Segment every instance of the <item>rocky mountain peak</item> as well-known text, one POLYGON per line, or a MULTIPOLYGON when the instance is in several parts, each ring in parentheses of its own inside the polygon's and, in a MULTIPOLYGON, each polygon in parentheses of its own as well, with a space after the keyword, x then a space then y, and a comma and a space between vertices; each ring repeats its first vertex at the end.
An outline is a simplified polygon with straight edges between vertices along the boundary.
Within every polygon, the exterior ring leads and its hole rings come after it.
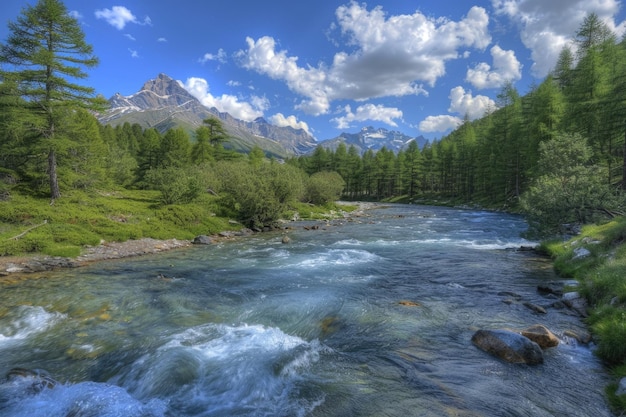
POLYGON ((181 126, 191 132, 203 123, 203 120, 209 117, 216 117, 220 119, 231 137, 228 144, 236 149, 248 150, 256 145, 274 155, 282 157, 295 154, 305 154, 316 146, 315 139, 304 130, 275 126, 261 117, 251 122, 237 119, 226 113, 220 112, 215 108, 207 108, 177 81, 162 72, 156 78, 146 81, 140 91, 128 96, 117 93, 109 101, 110 109, 98 118, 104 124, 117 125, 126 122, 137 123, 146 128, 153 127, 162 132, 175 126, 181 126))

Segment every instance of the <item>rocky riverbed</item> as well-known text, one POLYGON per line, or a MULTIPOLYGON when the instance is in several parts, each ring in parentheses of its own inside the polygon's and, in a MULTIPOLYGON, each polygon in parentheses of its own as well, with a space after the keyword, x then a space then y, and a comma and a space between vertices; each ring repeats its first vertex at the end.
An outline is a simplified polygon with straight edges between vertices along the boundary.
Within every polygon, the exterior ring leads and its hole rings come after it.
POLYGON ((107 242, 95 247, 86 247, 81 255, 75 258, 55 257, 41 255, 33 256, 22 256, 18 257, 10 256, 4 256, 0 257, 0 275, 8 275, 14 273, 25 273, 40 272, 53 269, 62 268, 68 268, 78 267, 96 261, 129 257, 156 253, 164 251, 183 247, 191 245, 191 241, 175 239, 163 240, 158 240, 150 238, 142 238, 144 239, 131 240, 124 242, 107 242))

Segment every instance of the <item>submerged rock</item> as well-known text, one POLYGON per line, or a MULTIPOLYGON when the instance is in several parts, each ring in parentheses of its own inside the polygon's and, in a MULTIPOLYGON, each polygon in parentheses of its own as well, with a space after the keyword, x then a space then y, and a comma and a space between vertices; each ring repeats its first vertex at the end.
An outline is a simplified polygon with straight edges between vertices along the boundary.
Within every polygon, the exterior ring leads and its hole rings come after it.
POLYGON ((408 300, 402 300, 397 303, 400 305, 410 307, 418 307, 422 305, 417 302, 408 300))
POLYGON ((542 307, 532 303, 528 302, 524 302, 523 305, 536 313, 541 314, 547 314, 547 311, 542 307))
POLYGON ((518 333, 508 330, 479 330, 472 336, 472 343, 479 348, 510 363, 523 363, 531 365, 539 364, 543 363, 543 352, 540 346, 528 338, 518 333))

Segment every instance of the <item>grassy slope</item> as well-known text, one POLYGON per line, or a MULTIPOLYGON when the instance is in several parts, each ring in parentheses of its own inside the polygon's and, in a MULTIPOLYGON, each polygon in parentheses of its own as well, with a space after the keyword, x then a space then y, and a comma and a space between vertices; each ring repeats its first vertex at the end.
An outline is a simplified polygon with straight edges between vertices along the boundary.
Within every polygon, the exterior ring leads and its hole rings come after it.
MULTIPOLYGON (((96 246, 102 241, 123 241, 142 238, 167 239, 191 239, 199 235, 211 235, 223 231, 241 229, 241 225, 232 221, 237 215, 220 205, 219 197, 204 193, 195 203, 180 205, 161 205, 158 201, 160 194, 155 191, 120 190, 116 191, 94 191, 87 192, 75 191, 66 193, 51 206, 48 198, 38 198, 12 193, 11 200, 0 202, 0 256, 20 255, 37 253, 52 256, 77 257, 85 245, 96 246)), ((332 204, 317 206, 298 203, 284 216, 291 219, 296 211, 302 219, 324 219, 339 211, 353 211, 356 207, 332 204)))
POLYGON ((158 239, 190 239, 201 234, 213 234, 220 231, 238 229, 240 225, 229 223, 228 214, 219 205, 216 197, 205 195, 194 204, 163 206, 158 204, 159 193, 152 191, 133 191, 121 190, 113 191, 68 192, 52 206, 48 204, 49 199, 28 197, 13 193, 9 201, 0 202, 0 255, 20 255, 26 253, 42 253, 47 255, 71 257, 77 256, 84 245, 96 245, 103 241, 122 241, 147 237, 158 239), (26 231, 28 232, 17 239, 13 238, 26 231))
POLYGON ((626 375, 626 219, 621 217, 603 225, 584 227, 581 234, 567 241, 552 241, 543 243, 542 246, 554 259, 555 268, 560 275, 577 279, 580 284, 580 291, 587 299, 591 308, 588 323, 597 343, 596 353, 609 367, 615 376, 615 383, 607 387, 607 394, 615 410, 622 413, 626 411, 626 396, 616 397, 615 392, 618 380, 626 375))

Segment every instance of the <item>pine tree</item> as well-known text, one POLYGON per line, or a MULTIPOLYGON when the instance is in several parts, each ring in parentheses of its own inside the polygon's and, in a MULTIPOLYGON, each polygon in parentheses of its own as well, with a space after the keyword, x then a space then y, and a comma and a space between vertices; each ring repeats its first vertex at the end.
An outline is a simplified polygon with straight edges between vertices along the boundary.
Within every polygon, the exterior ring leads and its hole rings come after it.
POLYGON ((94 97, 94 89, 69 81, 86 77, 83 67, 92 68, 99 62, 93 54, 91 46, 86 43, 78 21, 69 15, 65 6, 60 0, 39 0, 35 6, 27 6, 17 20, 9 23, 10 34, 5 44, 0 45, 0 63, 5 64, 5 69, 0 70, 0 80, 16 86, 16 94, 24 99, 19 105, 22 120, 27 125, 32 141, 29 146, 35 154, 42 150, 47 154, 47 173, 52 203, 61 196, 57 174, 57 156, 61 142, 66 140, 67 133, 59 122, 65 110, 78 108, 97 109, 104 105, 104 100, 94 97))

